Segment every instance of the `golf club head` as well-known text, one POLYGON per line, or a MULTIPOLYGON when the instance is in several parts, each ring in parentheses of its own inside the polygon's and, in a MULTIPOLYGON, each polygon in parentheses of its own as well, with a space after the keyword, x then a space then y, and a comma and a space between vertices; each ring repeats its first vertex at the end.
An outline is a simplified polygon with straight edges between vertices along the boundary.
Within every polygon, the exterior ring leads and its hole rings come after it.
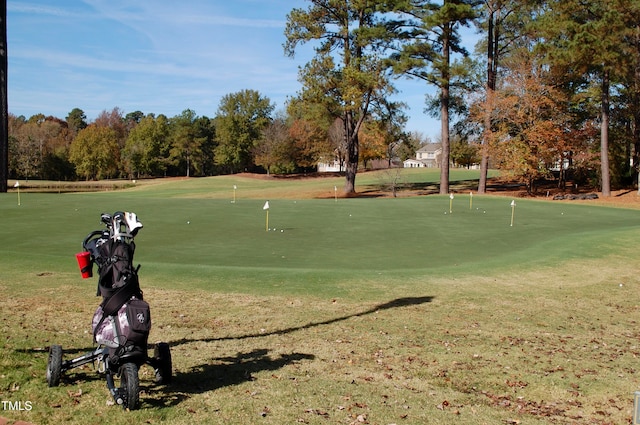
POLYGON ((107 213, 102 213, 101 216, 101 222, 106 225, 109 226, 111 225, 111 215, 107 213))
POLYGON ((119 240, 125 237, 129 237, 128 231, 127 231, 125 219, 124 212, 119 211, 114 213, 111 217, 111 235, 114 240, 119 240))

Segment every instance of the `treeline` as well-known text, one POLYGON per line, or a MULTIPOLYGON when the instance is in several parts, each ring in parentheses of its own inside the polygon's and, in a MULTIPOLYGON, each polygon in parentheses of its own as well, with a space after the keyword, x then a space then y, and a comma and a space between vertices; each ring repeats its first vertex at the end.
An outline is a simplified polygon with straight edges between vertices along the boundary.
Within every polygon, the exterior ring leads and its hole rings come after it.
MULTIPOLYGON (((293 115, 284 112, 274 113, 274 106, 269 99, 250 89, 224 96, 214 118, 198 115, 188 108, 179 115, 171 117, 138 111, 126 113, 116 107, 110 111, 104 110, 93 122, 88 122, 85 113, 79 108, 73 109, 64 119, 40 114, 29 117, 9 115, 9 173, 12 178, 58 180, 160 177, 169 176, 208 176, 241 172, 291 173, 315 171, 319 160, 331 161, 344 157, 343 137, 338 123, 313 122, 295 115, 295 106, 290 105, 289 109, 293 115)), ((372 121, 363 130, 364 148, 361 156, 365 163, 375 159, 389 160, 400 155, 403 159, 412 156, 420 142, 419 135, 393 139, 372 121)))

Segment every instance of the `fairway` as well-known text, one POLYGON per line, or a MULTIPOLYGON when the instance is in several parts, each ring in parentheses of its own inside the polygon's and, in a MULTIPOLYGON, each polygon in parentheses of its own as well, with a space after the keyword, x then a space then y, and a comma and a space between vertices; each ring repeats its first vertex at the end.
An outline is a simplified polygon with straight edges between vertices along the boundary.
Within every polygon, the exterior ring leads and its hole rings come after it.
MULTIPOLYGON (((124 190, 93 193, 23 193, 18 207, 16 193, 0 194, 0 259, 0 396, 2 400, 30 402, 32 411, 0 411, 0 416, 39 423, 101 424, 158 423, 179 424, 394 424, 612 424, 630 422, 633 393, 640 385, 636 372, 640 331, 636 331, 638 286, 636 259, 640 234, 639 210, 522 199, 499 196, 438 196, 333 198, 338 179, 283 180, 230 177, 146 182, 124 190), (60 387, 47 388, 44 376, 48 345, 61 344, 69 358, 91 348, 90 319, 99 300, 95 295, 96 279, 81 279, 74 254, 81 250, 81 241, 90 231, 100 228, 99 214, 118 210, 135 211, 144 225, 137 237, 135 263, 141 263, 141 285, 151 306, 153 325, 150 341, 167 341, 172 347, 175 381, 170 387, 153 385, 150 370, 141 368, 142 410, 130 412, 108 405, 109 395, 98 373, 89 366, 65 375, 60 387)), ((407 174, 406 183, 425 190, 438 175, 407 174)), ((361 181, 378 186, 380 177, 368 176, 361 181)), ((472 174, 461 173, 458 181, 473 180, 472 174)))

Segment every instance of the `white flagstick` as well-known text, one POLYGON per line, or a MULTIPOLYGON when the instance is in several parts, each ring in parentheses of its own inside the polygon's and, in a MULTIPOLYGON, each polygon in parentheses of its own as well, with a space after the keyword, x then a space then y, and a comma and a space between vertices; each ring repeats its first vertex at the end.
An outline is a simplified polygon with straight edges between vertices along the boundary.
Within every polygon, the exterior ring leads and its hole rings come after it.
POLYGON ((470 202, 469 200, 470 204, 469 202, 470 208, 469 206, 470 210, 472 210, 473 194, 474 193, 470 191, 470 202))
POLYGON ((264 209, 266 212, 266 231, 270 230, 269 229, 269 201, 266 201, 266 202, 263 207, 263 211, 264 209))
POLYGON ((452 204, 454 197, 453 193, 452 195, 451 193, 449 197, 450 199, 450 210, 449 212, 451 215, 452 211, 452 204))
POLYGON ((232 203, 235 203, 236 201, 236 191, 237 187, 234 183, 233 188, 233 199, 232 203))
POLYGON ((337 186, 334 186, 334 197, 336 203, 337 201, 337 186))
POLYGON ((18 206, 22 205, 21 204, 20 197, 20 188, 19 190, 20 185, 18 181, 16 181, 16 183, 14 185, 15 188, 17 188, 18 206))
POLYGON ((513 226, 514 218, 515 205, 516 206, 515 200, 512 200, 511 205, 512 209, 511 218, 511 222, 510 226, 512 227, 513 226))

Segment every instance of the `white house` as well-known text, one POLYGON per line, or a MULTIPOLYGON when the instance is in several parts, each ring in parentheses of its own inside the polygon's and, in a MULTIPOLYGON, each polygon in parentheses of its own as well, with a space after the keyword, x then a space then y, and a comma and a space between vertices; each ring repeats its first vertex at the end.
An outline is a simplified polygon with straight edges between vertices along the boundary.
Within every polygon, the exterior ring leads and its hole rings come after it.
POLYGON ((422 161, 416 159, 410 158, 403 162, 403 167, 406 168, 421 168, 426 167, 426 164, 422 161))
POLYGON ((416 159, 411 158, 404 161, 402 165, 406 168, 424 167, 431 168, 436 168, 440 166, 440 159, 442 152, 441 145, 436 143, 429 143, 416 151, 416 159))
POLYGON ((334 160, 330 162, 318 162, 317 167, 318 172, 340 172, 344 171, 343 168, 338 160, 334 160))

